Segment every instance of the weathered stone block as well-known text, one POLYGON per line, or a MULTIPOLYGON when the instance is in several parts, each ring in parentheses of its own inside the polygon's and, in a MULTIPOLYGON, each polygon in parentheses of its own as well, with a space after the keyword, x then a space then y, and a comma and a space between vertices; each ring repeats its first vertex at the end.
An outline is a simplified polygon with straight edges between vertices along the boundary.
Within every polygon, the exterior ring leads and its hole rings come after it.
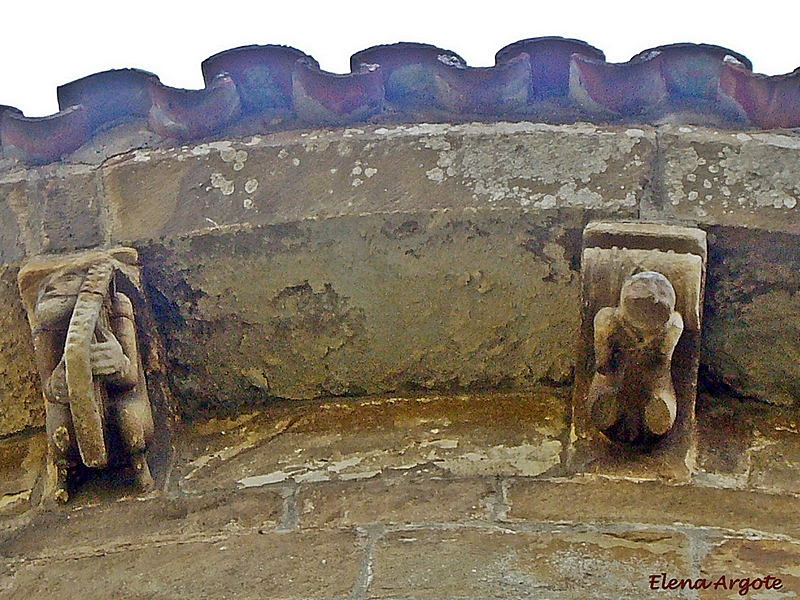
POLYGON ((356 534, 351 532, 319 532, 310 530, 292 536, 270 533, 225 534, 191 539, 161 539, 156 543, 141 545, 138 535, 119 545, 85 546, 71 552, 48 551, 33 560, 12 563, 0 577, 0 586, 6 598, 19 599, 39 597, 74 599, 76 593, 86 597, 105 599, 119 596, 173 598, 226 597, 234 588, 239 596, 254 598, 321 598, 346 597, 355 583, 361 565, 363 551, 359 546, 356 534))
POLYGON ((508 384, 519 386, 542 380, 568 382, 574 364, 573 347, 579 312, 575 232, 550 226, 529 214, 493 212, 379 215, 307 221, 279 226, 211 231, 142 250, 145 280, 173 367, 171 374, 185 410, 218 408, 275 397, 295 398, 384 392, 406 387, 434 389, 508 384))
POLYGON ((595 127, 590 125, 556 127, 526 123, 504 124, 424 125, 276 134, 243 141, 221 141, 166 150, 140 150, 108 161, 102 170, 114 243, 130 243, 225 225, 282 223, 334 216, 405 212, 423 213, 448 209, 517 209, 554 214, 558 209, 571 214, 575 225, 582 224, 585 211, 597 216, 635 217, 655 160, 655 139, 652 131, 595 127))
POLYGON ((743 488, 747 487, 770 493, 797 494, 800 490, 800 473, 796 466, 800 461, 800 436, 798 432, 796 409, 783 406, 776 406, 746 398, 732 398, 721 395, 714 397, 701 393, 698 408, 698 465, 701 471, 695 475, 695 479, 703 484, 720 487, 743 488))
POLYGON ((33 496, 34 487, 44 467, 45 456, 47 443, 46 436, 42 430, 32 433, 22 434, 0 439, 0 514, 11 514, 20 513, 31 507, 31 502, 36 500, 33 496))
POLYGON ((774 599, 794 598, 800 586, 800 545, 787 541, 740 539, 729 539, 713 549, 700 563, 700 576, 713 584, 700 591, 699 596, 701 600, 725 598, 757 597, 774 599))
POLYGON ((322 528, 344 528, 374 523, 389 524, 457 522, 490 519, 494 502, 494 482, 491 478, 469 479, 430 479, 424 474, 416 475, 413 468, 362 482, 333 483, 305 486, 298 497, 298 509, 301 527, 322 528))
MULTIPOLYGON (((323 403, 275 402, 265 410, 224 419, 218 418, 195 422, 187 433, 186 462, 177 468, 173 478, 185 492, 198 493, 206 490, 313 484, 376 480, 365 484, 363 494, 369 496, 369 490, 397 489, 403 481, 420 488, 422 480, 450 480, 455 477, 490 478, 499 475, 532 477, 560 472, 562 451, 569 431, 568 407, 563 390, 543 387, 521 392, 493 392, 330 400, 323 403)), ((372 501, 355 488, 325 486, 321 494, 347 494, 363 505, 363 509, 352 508, 352 515, 374 514, 372 501)), ((314 500, 312 514, 329 508, 314 500)), ((434 501, 423 493, 419 503, 429 507, 434 501)), ((303 493, 313 495, 318 492, 309 489, 303 493)), ((408 507, 417 516, 422 511, 408 507)), ((486 507, 469 511, 481 513, 486 507)))
MULTIPOLYGON (((50 558, 60 556, 76 545, 82 548, 121 548, 147 545, 146 541, 171 544, 190 539, 223 537, 229 535, 271 531, 280 523, 283 507, 283 500, 277 491, 266 489, 240 491, 236 493, 210 494, 199 496, 163 496, 147 499, 117 498, 117 502, 108 502, 107 491, 105 501, 98 501, 104 492, 96 489, 93 496, 88 491, 77 500, 84 505, 78 510, 72 510, 68 520, 64 515, 39 512, 28 526, 14 533, 13 540, 4 541, 3 553, 4 557, 31 558, 36 556, 50 558)), ((37 447, 41 447, 40 457, 45 445, 43 433, 37 447)))
POLYGON ((800 500, 790 496, 767 495, 749 491, 727 490, 685 485, 665 485, 653 482, 638 483, 621 480, 601 480, 584 482, 517 480, 508 489, 508 500, 511 506, 508 516, 509 520, 581 523, 593 522, 646 523, 657 525, 687 524, 699 527, 710 527, 731 531, 753 530, 797 537, 800 532, 800 500))
POLYGON ((83 167, 50 168, 29 178, 23 208, 17 209, 23 230, 29 231, 28 254, 59 252, 98 246, 105 240, 104 226, 101 219, 101 195, 97 187, 97 179, 94 171, 83 167))
POLYGON ((694 479, 721 487, 746 487, 750 466, 750 458, 749 451, 753 443, 753 429, 760 426, 762 420, 758 418, 765 408, 764 404, 721 396, 712 396, 706 393, 699 393, 697 404, 697 457, 696 462, 698 469, 694 479))
POLYGON ((727 225, 795 233, 800 232, 800 136, 774 133, 735 133, 691 127, 678 127, 670 126, 663 129, 659 136, 663 169, 662 200, 654 209, 661 217, 682 219, 701 224, 727 225))
POLYGON ((702 342, 703 346, 702 360, 715 380, 728 386, 740 394, 779 404, 791 404, 800 401, 800 269, 800 244, 795 236, 777 233, 760 232, 739 228, 710 228, 708 281, 702 342))
POLYGON ((39 378, 34 358, 30 329, 17 286, 17 268, 3 265, 0 269, 0 304, 3 308, 0 312, 0 436, 11 434, 32 427, 44 426, 44 403, 39 385, 39 378))
MULTIPOLYGON (((530 532, 488 529, 459 528, 443 530, 414 530, 389 533, 376 544, 372 580, 369 590, 370 598, 436 599, 441 598, 550 598, 564 600, 581 597, 612 599, 649 597, 648 574, 661 572, 690 573, 691 553, 689 541, 679 533, 647 529, 613 534, 565 532, 530 532)), ((692 598, 687 589, 672 596, 678 598, 692 598)))
POLYGON ((24 180, 11 183, 0 183, 0 222, 2 226, 0 230, 0 264, 7 264, 17 262, 25 256, 25 236, 21 230, 16 210, 24 209, 26 195, 24 180))

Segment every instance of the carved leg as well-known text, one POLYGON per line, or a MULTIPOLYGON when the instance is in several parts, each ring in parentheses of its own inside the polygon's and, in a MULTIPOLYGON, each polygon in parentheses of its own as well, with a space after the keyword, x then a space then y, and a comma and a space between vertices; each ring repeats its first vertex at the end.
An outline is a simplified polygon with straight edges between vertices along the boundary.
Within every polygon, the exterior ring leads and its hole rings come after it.
POLYGON ((672 387, 671 383, 666 386, 662 386, 656 389, 645 407, 644 414, 644 420, 647 428, 653 435, 663 435, 669 431, 675 421, 677 413, 677 403, 673 385, 672 387))
POLYGON ((132 464, 134 468, 137 486, 143 491, 151 491, 155 486, 146 458, 147 447, 152 439, 154 429, 151 410, 147 396, 138 395, 135 390, 114 402, 120 435, 126 452, 130 455, 132 464))
POLYGON ((65 503, 69 500, 68 487, 68 473, 71 466, 77 465, 77 444, 69 406, 55 403, 46 402, 46 424, 48 439, 47 472, 42 502, 48 504, 53 502, 65 503))
POLYGON ((599 430, 603 431, 611 427, 620 419, 619 391, 609 383, 609 378, 603 374, 597 373, 594 377, 589 392, 589 396, 588 400, 590 409, 591 418, 594 424, 599 430))

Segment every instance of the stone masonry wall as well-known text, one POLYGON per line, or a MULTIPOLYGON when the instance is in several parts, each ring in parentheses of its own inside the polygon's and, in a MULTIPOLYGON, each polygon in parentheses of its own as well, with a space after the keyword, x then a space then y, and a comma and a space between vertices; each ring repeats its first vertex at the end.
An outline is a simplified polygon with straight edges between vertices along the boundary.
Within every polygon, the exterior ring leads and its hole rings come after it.
MULTIPOLYGON (((76 152, 69 161, 31 168, 5 163, 0 171, 0 260, 4 268, 0 291, 8 327, 0 328, 0 436, 43 424, 25 315, 14 289, 15 273, 26 257, 96 246, 133 245, 140 251, 147 294, 166 344, 172 384, 183 415, 231 410, 277 397, 296 399, 414 389, 525 387, 542 380, 564 384, 571 380, 580 314, 579 285, 581 229, 591 219, 646 219, 699 225, 709 232, 710 259, 704 323, 703 372, 736 393, 782 404, 800 400, 798 238, 800 231, 800 136, 791 132, 740 133, 682 126, 642 127, 500 123, 493 124, 421 125, 285 132, 169 148, 97 147, 76 152)), ((131 132, 132 147, 143 132, 131 132)))

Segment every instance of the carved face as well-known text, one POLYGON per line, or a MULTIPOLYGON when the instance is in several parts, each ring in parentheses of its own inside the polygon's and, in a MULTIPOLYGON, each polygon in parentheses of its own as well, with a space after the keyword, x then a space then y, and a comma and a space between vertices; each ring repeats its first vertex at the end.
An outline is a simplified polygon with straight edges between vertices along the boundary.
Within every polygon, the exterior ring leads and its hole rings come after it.
POLYGON ((86 274, 86 270, 59 270, 47 277, 40 286, 35 311, 36 319, 39 326, 48 327, 60 325, 67 326, 76 303, 77 297, 86 274))
POLYGON ((674 289, 668 279, 659 273, 648 271, 633 276, 626 281, 622 288, 620 298, 620 310, 624 319, 638 329, 655 331, 664 327, 669 320, 674 310, 676 299, 674 289))

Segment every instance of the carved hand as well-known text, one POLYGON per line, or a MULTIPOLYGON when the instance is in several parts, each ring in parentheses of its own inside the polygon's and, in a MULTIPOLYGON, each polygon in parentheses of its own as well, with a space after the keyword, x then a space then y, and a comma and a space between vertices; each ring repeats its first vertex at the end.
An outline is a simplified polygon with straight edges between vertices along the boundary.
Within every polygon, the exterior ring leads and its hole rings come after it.
POLYGON ((129 359, 125 355, 121 346, 117 339, 113 335, 109 335, 105 341, 99 342, 92 342, 90 350, 90 357, 93 374, 106 376, 125 373, 129 369, 130 363, 129 359))

